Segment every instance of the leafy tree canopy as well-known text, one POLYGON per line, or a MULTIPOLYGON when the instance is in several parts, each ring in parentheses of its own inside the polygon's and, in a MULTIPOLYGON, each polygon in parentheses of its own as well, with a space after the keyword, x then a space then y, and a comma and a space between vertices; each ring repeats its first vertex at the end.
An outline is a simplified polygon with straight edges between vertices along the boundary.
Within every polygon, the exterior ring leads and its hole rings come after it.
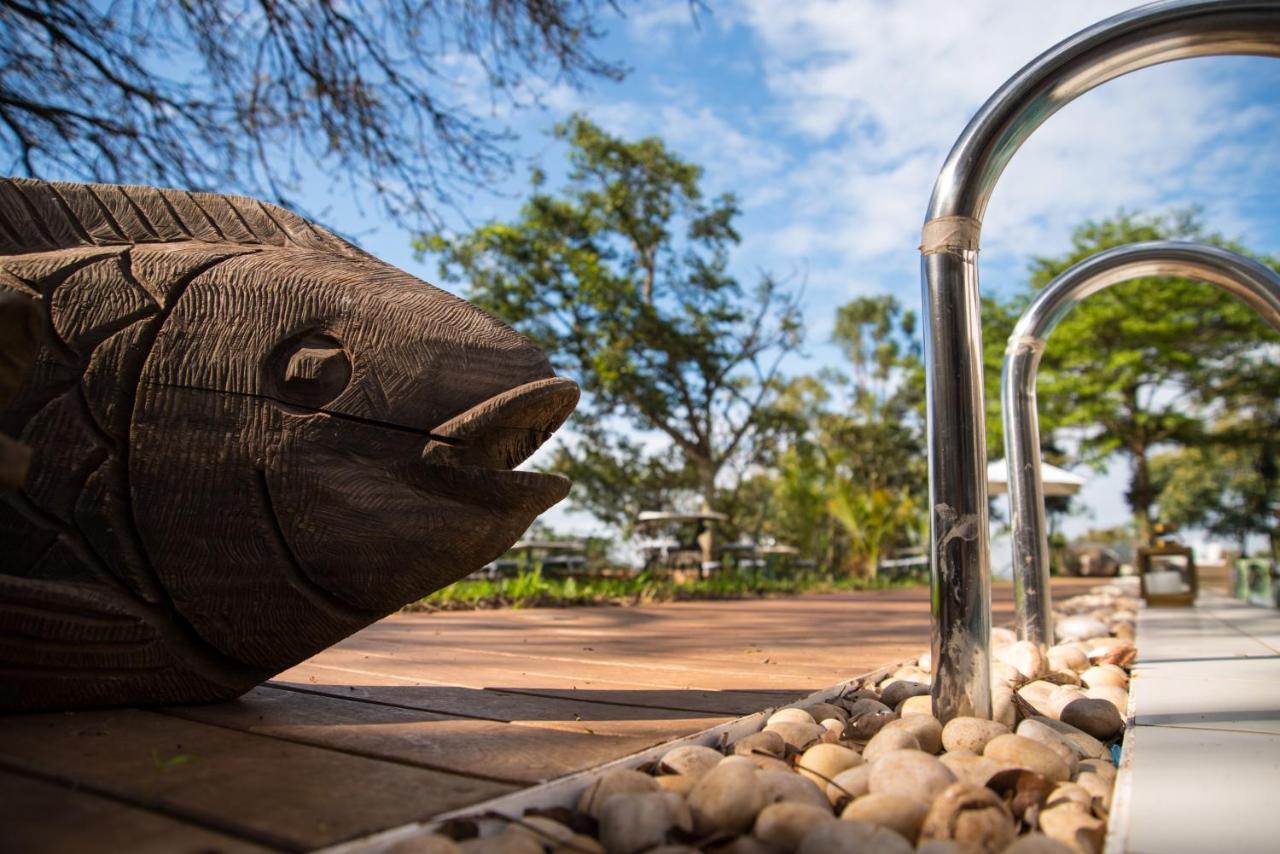
MULTIPOLYGON (((1275 335, 1252 310, 1213 285, 1181 278, 1143 278, 1115 285, 1090 297, 1072 310, 1053 333, 1042 359, 1038 395, 1042 421, 1047 429, 1070 427, 1084 430, 1081 451, 1085 460, 1101 468, 1114 452, 1127 456, 1132 471, 1127 499, 1137 515, 1142 536, 1149 536, 1158 489, 1150 470, 1150 455, 1164 445, 1192 445, 1226 441, 1226 435, 1210 436, 1204 419, 1215 411, 1262 399, 1261 387, 1274 387, 1280 366, 1258 354, 1275 345, 1275 335)), ((1161 216, 1122 214, 1105 221, 1084 223, 1073 235, 1072 249, 1060 257, 1035 259, 1032 264, 1031 293, 1042 288, 1071 265, 1102 250, 1138 241, 1165 239, 1193 240, 1243 250, 1205 228, 1196 210, 1161 216)))
POLYGON ((1181 449, 1156 455, 1152 460, 1153 478, 1159 486, 1159 509, 1162 520, 1181 527, 1198 527, 1213 535, 1237 541, 1242 554, 1246 554, 1249 535, 1260 534, 1270 537, 1270 551, 1273 559, 1280 554, 1277 550, 1280 527, 1280 468, 1278 462, 1280 436, 1273 435, 1271 442, 1259 445, 1217 444, 1181 449))
MULTIPOLYGON (((715 507, 720 473, 730 462, 749 463, 776 421, 770 405, 776 397, 781 360, 800 344, 801 324, 795 296, 768 274, 748 289, 729 272, 729 251, 740 240, 734 224, 740 210, 732 194, 707 199, 701 189, 702 169, 681 159, 656 138, 628 141, 612 135, 577 115, 554 130, 569 148, 568 184, 555 193, 543 190, 544 175, 534 174, 532 192, 513 221, 489 223, 460 236, 433 232, 416 241, 419 252, 437 254, 445 278, 467 282, 469 297, 528 335, 548 352, 557 368, 578 381, 588 399, 578 426, 599 431, 608 417, 624 418, 636 428, 663 434, 671 443, 689 474, 704 502, 715 507)), ((566 445, 561 464, 582 474, 601 446, 576 452, 566 445)), ((633 474, 649 464, 620 446, 633 474)), ((579 492, 573 498, 607 514, 617 513, 579 492)))

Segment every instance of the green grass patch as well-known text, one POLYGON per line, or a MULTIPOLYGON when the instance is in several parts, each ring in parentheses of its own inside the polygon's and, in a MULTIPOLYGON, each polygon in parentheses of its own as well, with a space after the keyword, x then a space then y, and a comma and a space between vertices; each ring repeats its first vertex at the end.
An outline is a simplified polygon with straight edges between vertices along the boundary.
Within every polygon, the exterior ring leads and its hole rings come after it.
POLYGON ((909 587, 927 583, 922 577, 868 579, 855 577, 840 577, 819 573, 797 573, 779 577, 760 575, 724 573, 711 578, 677 583, 668 577, 645 573, 622 577, 544 577, 540 569, 536 567, 512 577, 492 580, 464 579, 407 606, 407 611, 464 610, 502 608, 632 605, 666 601, 732 599, 909 587))

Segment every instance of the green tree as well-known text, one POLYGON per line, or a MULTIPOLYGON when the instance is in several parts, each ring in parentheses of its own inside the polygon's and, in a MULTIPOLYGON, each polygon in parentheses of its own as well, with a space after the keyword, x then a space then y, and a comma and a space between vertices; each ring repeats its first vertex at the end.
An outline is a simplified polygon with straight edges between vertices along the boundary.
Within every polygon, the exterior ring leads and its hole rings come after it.
MULTIPOLYGON (((1125 456, 1131 473, 1126 498, 1137 519, 1140 537, 1150 537, 1159 487, 1151 472, 1151 455, 1163 446, 1203 444, 1207 439, 1203 419, 1208 412, 1247 392, 1232 377, 1276 338, 1251 310, 1216 287, 1201 282, 1174 278, 1147 278, 1121 283, 1089 297, 1073 310, 1054 331, 1041 363, 1039 395, 1042 420, 1049 427, 1082 429, 1081 453, 1085 461, 1102 468, 1113 453, 1125 456)), ((1182 238, 1240 249, 1205 229, 1195 210, 1164 216, 1121 214, 1106 221, 1085 223, 1074 232, 1071 251, 1056 258, 1037 258, 1032 262, 1031 292, 1037 291, 1071 265, 1102 250, 1137 241, 1182 238)), ((1256 382, 1270 381, 1275 364, 1258 368, 1256 382)))
POLYGON ((888 297, 859 297, 838 309, 832 338, 848 359, 848 373, 829 370, 818 375, 794 378, 774 405, 789 426, 782 433, 787 437, 769 477, 768 512, 762 519, 762 531, 799 547, 828 567, 873 575, 883 549, 912 542, 918 533, 927 482, 923 452, 923 376, 913 314, 888 297))
POLYGON ((903 309, 893 297, 885 296, 857 298, 838 309, 833 338, 842 348, 853 372, 848 385, 851 406, 846 414, 829 419, 825 425, 832 471, 827 491, 827 510, 848 535, 848 560, 864 574, 874 577, 884 547, 911 539, 926 501, 927 473, 924 460, 923 371, 913 312, 903 309))
POLYGON ((571 501, 575 507, 587 510, 600 520, 628 535, 639 511, 659 509, 669 505, 671 496, 697 491, 696 479, 673 445, 654 452, 619 429, 616 423, 604 422, 589 416, 573 419, 574 439, 558 447, 548 470, 570 477, 573 483, 571 501))
MULTIPOLYGON (((485 224, 464 235, 430 234, 416 241, 420 252, 437 254, 445 278, 468 281, 468 296, 525 333, 547 350, 558 368, 580 382, 587 400, 586 417, 604 430, 612 417, 622 417, 639 429, 657 431, 671 441, 704 503, 715 507, 721 472, 732 462, 751 459, 772 422, 771 403, 776 398, 781 359, 800 344, 801 326, 794 295, 767 274, 752 288, 744 288, 728 269, 730 249, 740 240, 734 224, 740 210, 732 194, 707 199, 701 190, 702 169, 680 158, 656 138, 629 141, 613 136, 579 115, 554 129, 568 147, 569 169, 566 187, 554 193, 543 190, 544 176, 535 173, 533 190, 514 221, 485 224)), ((589 509, 601 509, 588 493, 574 498, 589 509)), ((593 465, 589 457, 579 456, 570 465, 593 465)))
MULTIPOLYGON (((1280 557, 1276 533, 1280 528, 1280 472, 1277 447, 1278 434, 1273 432, 1270 441, 1256 444, 1218 442, 1156 455, 1151 462, 1153 479, 1160 485, 1159 506, 1161 519, 1181 527, 1198 527, 1213 535, 1236 540, 1242 556, 1247 554, 1248 538, 1255 534, 1268 536, 1271 558, 1280 557)), ((1234 425, 1224 425, 1215 434, 1222 435, 1232 433, 1234 425)))

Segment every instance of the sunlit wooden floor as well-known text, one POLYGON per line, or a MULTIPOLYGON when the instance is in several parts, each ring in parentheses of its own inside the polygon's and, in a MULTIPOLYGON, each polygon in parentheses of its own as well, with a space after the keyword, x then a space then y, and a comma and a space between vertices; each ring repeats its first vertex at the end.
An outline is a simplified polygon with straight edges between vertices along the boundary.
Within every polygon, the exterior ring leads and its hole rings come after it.
MULTIPOLYGON (((923 588, 780 599, 679 603, 630 608, 542 609, 402 615, 387 618, 231 703, 203 706, 0 717, 0 851, 306 851, 422 819, 599 764, 804 695, 925 650, 929 636, 928 590, 923 588)), ((1011 590, 996 585, 996 620, 1011 617, 1011 590)), ((1089 589, 1097 579, 1056 580, 1061 596, 1089 589)))

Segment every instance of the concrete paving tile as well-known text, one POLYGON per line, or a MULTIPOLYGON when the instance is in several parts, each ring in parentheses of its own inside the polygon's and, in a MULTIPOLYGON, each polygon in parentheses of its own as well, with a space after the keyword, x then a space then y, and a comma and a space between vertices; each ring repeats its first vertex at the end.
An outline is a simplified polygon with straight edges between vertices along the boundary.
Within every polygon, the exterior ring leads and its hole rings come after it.
POLYGON ((1277 850, 1275 787, 1280 778, 1280 736, 1184 728, 1138 726, 1129 735, 1134 739, 1126 852, 1159 852, 1164 853, 1221 851, 1239 854, 1269 853, 1277 850))
MULTIPOLYGON (((1136 722, 1139 726, 1152 725, 1280 734, 1280 683, 1274 675, 1266 679, 1236 679, 1206 676, 1195 678, 1142 677, 1134 680, 1136 722)), ((1280 669, 1278 661, 1273 673, 1280 669)))
MULTIPOLYGON (((1265 657, 1276 656, 1276 650, 1256 638, 1246 634, 1227 622, 1194 609, 1148 609, 1140 612, 1138 633, 1141 639, 1139 646, 1139 663, 1171 661, 1181 661, 1191 658, 1208 658, 1221 659, 1252 656, 1265 657)), ((1274 628, 1280 631, 1280 619, 1276 619, 1274 628)))
POLYGON ((1248 681, 1280 681, 1280 655, 1273 654, 1252 656, 1218 655, 1209 654, 1199 658, 1190 657, 1193 653, 1188 652, 1182 657, 1158 658, 1139 662, 1134 669, 1135 679, 1183 679, 1196 680, 1229 679, 1248 681))

